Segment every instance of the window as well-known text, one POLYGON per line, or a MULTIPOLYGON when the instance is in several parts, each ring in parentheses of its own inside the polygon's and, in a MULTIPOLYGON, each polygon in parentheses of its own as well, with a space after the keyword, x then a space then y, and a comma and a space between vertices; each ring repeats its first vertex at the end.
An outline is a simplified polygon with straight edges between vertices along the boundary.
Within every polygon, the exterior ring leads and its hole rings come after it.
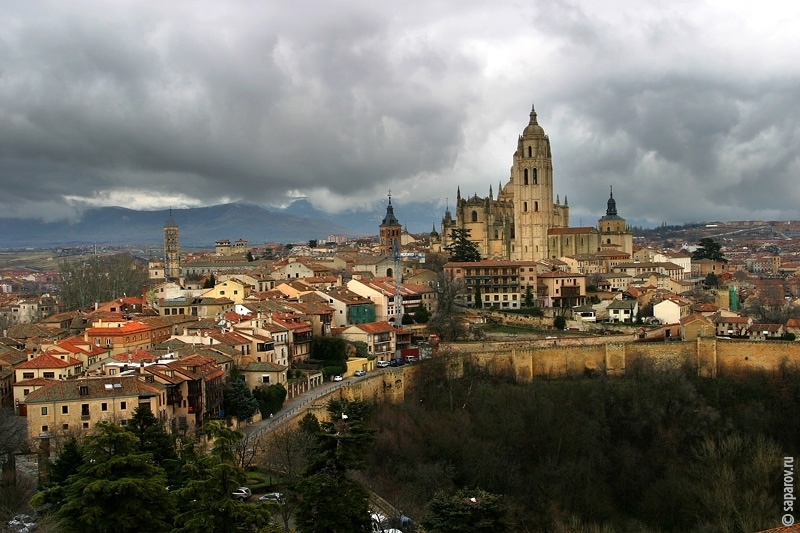
POLYGON ((534 203, 534 211, 538 212, 539 210, 539 203, 540 202, 536 201, 534 203))
POLYGON ((528 157, 532 157, 532 147, 529 146, 528 149, 528 157))
POLYGON ((42 416, 46 416, 47 414, 47 407, 41 407, 41 414, 42 416))
POLYGON ((88 388, 88 386, 80 386, 79 389, 79 393, 81 396, 90 394, 89 393, 88 388))
POLYGON ((533 185, 538 184, 538 172, 536 168, 534 168, 533 171, 533 185))
POLYGON ((523 202, 523 212, 527 212, 528 210, 528 204, 527 202, 523 202))
POLYGON ((48 379, 54 379, 55 377, 55 376, 54 372, 43 372, 43 378, 48 379))
POLYGON ((35 375, 33 372, 23 372, 23 379, 34 379, 35 375))
POLYGON ((107 411, 108 409, 108 404, 104 402, 102 403, 101 404, 101 411, 107 411))
POLYGON ((68 406, 67 405, 63 405, 61 410, 62 414, 68 414, 69 410, 68 406))
POLYGON ((89 427, 89 422, 83 422, 83 427, 84 429, 88 429, 89 427))
POLYGON ((48 431, 48 427, 47 425, 43 425, 42 427, 41 425, 41 430, 42 432, 46 432, 48 431))
POLYGON ((523 183, 524 185, 528 185, 528 178, 529 180, 528 173, 528 169, 524 169, 523 172, 523 183))
POLYGON ((66 423, 62 425, 62 429, 66 431, 67 430, 69 429, 69 424, 66 423))
POLYGON ((89 404, 82 404, 81 407, 81 416, 84 417, 88 417, 90 413, 89 410, 89 404))
POLYGON ((121 401, 120 404, 120 409, 122 410, 126 410, 127 406, 127 402, 125 401, 121 401))
POLYGON ((26 396, 29 394, 30 390, 31 389, 23 389, 23 395, 26 396))
POLYGON ((477 222, 478 218, 478 215, 476 211, 472 211, 471 218, 472 222, 477 222))

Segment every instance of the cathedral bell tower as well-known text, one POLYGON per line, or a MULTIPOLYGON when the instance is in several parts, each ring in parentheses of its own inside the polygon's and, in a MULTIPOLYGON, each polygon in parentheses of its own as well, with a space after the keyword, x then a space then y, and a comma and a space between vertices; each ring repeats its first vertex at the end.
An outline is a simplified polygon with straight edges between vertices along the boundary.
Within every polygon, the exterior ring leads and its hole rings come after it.
POLYGON ((542 128, 538 123, 536 110, 532 108, 529 121, 519 138, 511 169, 510 185, 513 192, 514 222, 514 237, 512 243, 511 258, 521 260, 537 260, 548 257, 548 228, 568 226, 568 219, 565 206, 556 206, 553 201, 553 179, 552 158, 549 139, 542 128))

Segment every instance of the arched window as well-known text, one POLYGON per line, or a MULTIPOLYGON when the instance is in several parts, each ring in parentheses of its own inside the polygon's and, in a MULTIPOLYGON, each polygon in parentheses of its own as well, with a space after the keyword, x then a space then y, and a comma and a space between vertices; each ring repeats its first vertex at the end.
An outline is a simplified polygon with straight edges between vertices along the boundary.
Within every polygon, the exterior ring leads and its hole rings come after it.
POLYGON ((478 215, 476 211, 472 211, 471 219, 473 223, 478 221, 478 215))
POLYGON ((494 232, 494 238, 497 239, 499 238, 499 233, 497 229, 495 229, 494 232))
POLYGON ((528 156, 529 158, 532 157, 532 147, 529 146, 528 149, 528 156))
POLYGON ((536 168, 534 168, 533 171, 533 184, 538 184, 538 172, 536 168))
POLYGON ((534 211, 538 212, 539 210, 539 203, 540 202, 536 201, 534 203, 534 211))
POLYGON ((611 244, 611 239, 607 239, 607 244, 611 244))
POLYGON ((528 185, 528 170, 527 168, 523 170, 523 183, 524 185, 528 185))
POLYGON ((527 202, 523 202, 523 212, 527 212, 528 210, 528 206, 527 202))
POLYGON ((393 270, 391 268, 387 268, 386 275, 386 277, 393 277, 393 270))

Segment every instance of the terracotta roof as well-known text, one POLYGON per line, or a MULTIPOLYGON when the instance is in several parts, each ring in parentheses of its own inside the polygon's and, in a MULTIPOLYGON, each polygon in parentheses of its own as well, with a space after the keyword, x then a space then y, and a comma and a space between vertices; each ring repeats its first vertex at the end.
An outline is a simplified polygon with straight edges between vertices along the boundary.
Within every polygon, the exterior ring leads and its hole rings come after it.
POLYGON ((17 366, 16 369, 39 369, 62 368, 81 365, 84 363, 76 359, 68 357, 65 361, 46 352, 45 352, 17 366))
MULTIPOLYGON (((85 398, 102 398, 155 396, 160 393, 159 389, 140 380, 133 376, 129 377, 121 377, 89 378, 70 380, 56 380, 30 393, 25 400, 26 404, 45 402, 77 400, 85 398), (86 387, 85 394, 81 394, 81 387, 86 387)), ((136 406, 131 404, 131 414, 136 406)))
POLYGON ((359 324, 351 326, 360 329, 365 332, 374 334, 377 333, 382 333, 392 331, 395 329, 390 323, 386 322, 375 322, 371 323, 359 324))

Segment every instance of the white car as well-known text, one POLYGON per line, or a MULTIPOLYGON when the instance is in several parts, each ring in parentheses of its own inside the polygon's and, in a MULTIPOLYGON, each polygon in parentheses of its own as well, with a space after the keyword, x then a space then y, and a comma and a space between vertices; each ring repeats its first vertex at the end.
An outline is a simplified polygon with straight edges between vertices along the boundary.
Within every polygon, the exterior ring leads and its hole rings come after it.
POLYGON ((250 498, 252 495, 251 489, 247 487, 240 487, 231 493, 233 497, 241 501, 244 501, 250 498))
POLYGON ((337 382, 342 381, 343 381, 343 376, 341 375, 336 375, 333 377, 333 381, 337 382))
POLYGON ((388 361, 377 361, 376 366, 379 368, 385 368, 390 366, 390 362, 388 361))
POLYGON ((357 377, 361 377, 366 375, 366 371, 362 370, 357 370, 354 372, 354 376, 357 377))

